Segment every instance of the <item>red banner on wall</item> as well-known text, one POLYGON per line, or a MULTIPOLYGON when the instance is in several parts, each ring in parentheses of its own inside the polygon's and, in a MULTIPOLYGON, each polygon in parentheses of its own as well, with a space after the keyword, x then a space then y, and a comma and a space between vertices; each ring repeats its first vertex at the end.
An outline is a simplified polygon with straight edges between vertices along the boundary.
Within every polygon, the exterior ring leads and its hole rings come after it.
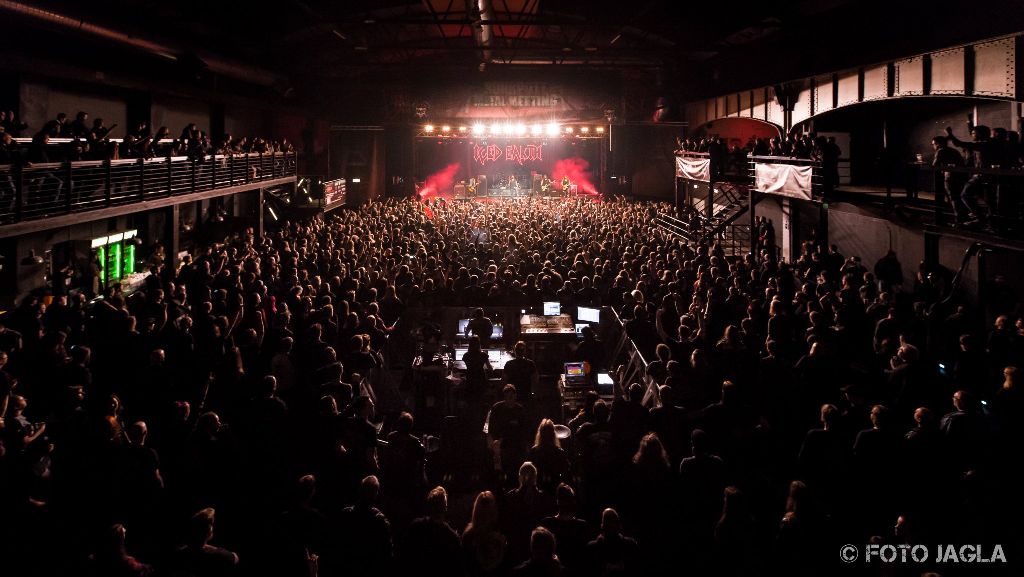
POLYGON ((495 144, 484 146, 474 144, 473 151, 473 155, 474 161, 483 166, 489 163, 504 159, 504 160, 518 163, 520 165, 530 162, 536 162, 543 161, 543 145, 508 145, 503 147, 495 144))

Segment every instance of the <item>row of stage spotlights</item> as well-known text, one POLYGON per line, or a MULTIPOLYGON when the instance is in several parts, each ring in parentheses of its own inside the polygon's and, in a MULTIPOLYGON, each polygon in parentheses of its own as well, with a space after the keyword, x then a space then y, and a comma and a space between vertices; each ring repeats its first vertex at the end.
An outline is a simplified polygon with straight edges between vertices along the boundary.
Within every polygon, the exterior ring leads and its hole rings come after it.
POLYGON ((522 124, 513 125, 509 124, 493 124, 488 126, 483 124, 475 124, 471 126, 460 126, 456 128, 449 125, 436 126, 432 124, 424 124, 423 131, 429 134, 439 132, 443 134, 450 134, 454 133, 463 134, 469 133, 476 136, 485 135, 510 135, 523 136, 528 134, 532 136, 556 136, 560 134, 573 134, 577 132, 583 134, 593 133, 602 134, 606 131, 604 126, 591 127, 587 126, 578 127, 568 126, 562 127, 554 123, 548 124, 533 124, 529 126, 522 124))

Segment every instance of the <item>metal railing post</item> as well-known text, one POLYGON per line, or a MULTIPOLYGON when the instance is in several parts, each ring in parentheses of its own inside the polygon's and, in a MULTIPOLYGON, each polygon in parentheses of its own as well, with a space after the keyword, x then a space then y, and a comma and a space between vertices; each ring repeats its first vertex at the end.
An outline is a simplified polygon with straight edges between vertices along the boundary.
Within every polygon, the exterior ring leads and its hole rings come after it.
POLYGON ((65 212, 69 214, 71 212, 72 204, 73 178, 72 162, 67 160, 65 167, 66 185, 65 212))
POLYGON ((234 186, 234 164, 235 158, 233 154, 228 160, 228 167, 229 177, 228 182, 229 186, 234 186))
POLYGON ((104 181, 104 192, 105 206, 109 207, 112 203, 112 160, 106 159, 104 165, 105 170, 104 181))
POLYGON ((245 183, 251 182, 251 175, 250 154, 246 152, 245 159, 245 183))
POLYGON ((24 171, 22 166, 18 165, 16 168, 15 181, 16 188, 15 193, 14 219, 16 223, 21 220, 22 213, 24 205, 24 171))
POLYGON ((144 200, 145 196, 145 161, 142 157, 139 160, 139 169, 138 173, 139 181, 139 199, 140 201, 144 200))
MULTIPOLYGON (((217 174, 217 164, 216 154, 212 154, 211 157, 212 170, 211 173, 211 188, 216 188, 217 186, 216 178, 217 174)), ((193 186, 193 192, 195 192, 195 186, 193 186)))
POLYGON ((169 152, 166 159, 167 165, 167 189, 166 196, 172 196, 173 166, 172 158, 169 152))

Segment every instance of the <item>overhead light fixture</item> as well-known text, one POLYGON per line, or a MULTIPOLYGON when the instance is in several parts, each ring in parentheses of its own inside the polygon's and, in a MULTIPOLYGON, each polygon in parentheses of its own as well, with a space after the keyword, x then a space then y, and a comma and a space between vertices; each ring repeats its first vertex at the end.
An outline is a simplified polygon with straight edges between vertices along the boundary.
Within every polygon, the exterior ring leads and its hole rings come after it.
POLYGON ((451 127, 449 125, 446 125, 442 126, 441 130, 443 133, 447 133, 451 131, 451 127))
POLYGON ((556 136, 559 131, 559 127, 557 123, 549 123, 546 127, 546 134, 549 136, 556 136))
POLYGON ((531 134, 535 136, 542 134, 543 130, 543 126, 539 124, 535 124, 531 126, 531 134))
POLYGON ((516 125, 515 129, 515 133, 518 135, 522 135, 526 134, 527 128, 525 125, 520 123, 516 125))
POLYGON ((596 132, 599 133, 603 133, 605 132, 605 128, 602 126, 600 126, 596 128, 596 132))
POLYGON ((435 128, 433 124, 428 124, 424 126, 424 131, 428 133, 432 133, 435 128))
POLYGON ((461 126, 457 129, 460 133, 464 133, 467 132, 468 128, 465 126, 461 126))
POLYGON ((472 132, 474 135, 478 135, 483 134, 485 130, 485 126, 482 124, 474 124, 472 128, 472 132))
POLYGON ((41 256, 37 256, 34 249, 30 249, 28 256, 21 260, 21 265, 26 266, 36 266, 44 264, 44 260, 41 256))
POLYGON ((589 127, 588 127, 585 126, 580 128, 580 132, 583 133, 589 133, 589 127))
POLYGON ((565 129, 565 133, 570 134, 574 133, 573 132, 573 127, 569 126, 566 126, 565 129))

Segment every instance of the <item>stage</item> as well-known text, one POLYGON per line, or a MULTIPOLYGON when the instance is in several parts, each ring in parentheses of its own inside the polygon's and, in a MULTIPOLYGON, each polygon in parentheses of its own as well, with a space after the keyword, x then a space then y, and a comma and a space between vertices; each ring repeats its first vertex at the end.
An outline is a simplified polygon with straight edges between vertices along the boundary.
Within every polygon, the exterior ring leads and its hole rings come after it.
POLYGON ((550 187, 541 190, 529 188, 492 187, 483 191, 471 188, 461 184, 457 184, 452 189, 451 198, 458 200, 471 200, 481 198, 570 198, 581 196, 579 187, 575 185, 570 186, 568 192, 563 192, 559 189, 554 189, 550 187))

